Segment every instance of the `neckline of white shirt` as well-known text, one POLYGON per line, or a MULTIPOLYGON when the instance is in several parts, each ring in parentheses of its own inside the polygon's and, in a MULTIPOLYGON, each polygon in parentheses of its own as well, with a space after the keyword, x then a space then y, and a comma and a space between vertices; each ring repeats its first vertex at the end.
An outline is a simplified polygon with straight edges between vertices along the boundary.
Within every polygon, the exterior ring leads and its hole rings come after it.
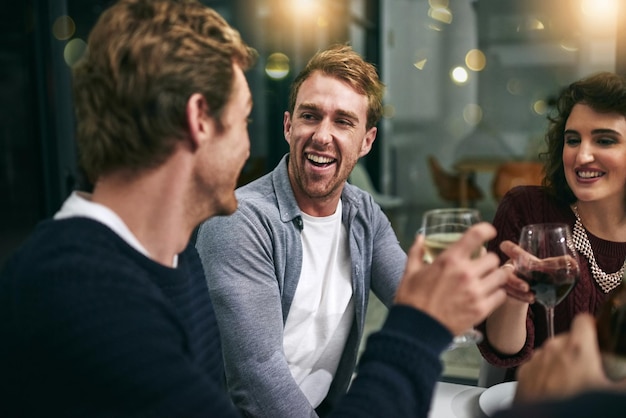
MULTIPOLYGON (((111 209, 101 204, 97 203, 91 201, 91 194, 84 192, 74 191, 65 201, 59 211, 52 218, 56 220, 65 219, 73 217, 83 217, 91 219, 103 224, 109 228, 133 248, 147 257, 153 259, 145 247, 139 241, 130 230, 121 218, 111 209)), ((178 255, 175 255, 172 262, 172 267, 176 269, 178 262, 178 255)))
POLYGON ((330 215, 326 216, 322 216, 320 217, 307 214, 303 212, 301 213, 303 220, 319 223, 334 221, 338 216, 341 216, 342 204, 340 200, 334 213, 330 215))

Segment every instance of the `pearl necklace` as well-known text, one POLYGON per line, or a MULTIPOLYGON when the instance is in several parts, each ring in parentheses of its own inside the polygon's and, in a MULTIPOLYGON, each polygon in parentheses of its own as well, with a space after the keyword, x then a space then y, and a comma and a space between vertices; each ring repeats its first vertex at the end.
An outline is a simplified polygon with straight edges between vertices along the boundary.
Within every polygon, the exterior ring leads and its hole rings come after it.
POLYGON ((572 209, 576 217, 576 221, 573 233, 573 238, 576 249, 587 258, 591 267, 591 271, 594 278, 605 293, 607 293, 618 286, 621 283, 626 264, 625 264, 616 272, 609 274, 600 269, 595 259, 591 245, 588 238, 587 233, 582 224, 582 223, 575 204, 572 209))

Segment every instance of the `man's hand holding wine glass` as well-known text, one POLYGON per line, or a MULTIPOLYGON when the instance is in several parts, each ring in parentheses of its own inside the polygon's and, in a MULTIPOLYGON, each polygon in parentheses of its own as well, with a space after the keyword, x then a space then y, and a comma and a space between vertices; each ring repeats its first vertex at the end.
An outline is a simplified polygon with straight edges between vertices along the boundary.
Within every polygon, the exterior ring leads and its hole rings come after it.
POLYGON ((490 224, 482 222, 473 226, 466 231, 461 238, 445 250, 430 263, 424 263, 424 237, 420 234, 409 251, 405 272, 395 300, 397 304, 410 305, 427 313, 447 327, 453 335, 459 335, 481 321, 507 298, 504 288, 508 277, 507 272, 499 268, 497 255, 480 250, 484 243, 495 237, 496 231, 490 224))

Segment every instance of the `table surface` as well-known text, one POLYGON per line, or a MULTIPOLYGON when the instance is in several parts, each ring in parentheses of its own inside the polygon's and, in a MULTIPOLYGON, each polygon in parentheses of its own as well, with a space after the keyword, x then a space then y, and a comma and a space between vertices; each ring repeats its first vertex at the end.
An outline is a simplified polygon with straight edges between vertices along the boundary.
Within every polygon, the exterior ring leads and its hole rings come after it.
POLYGON ((429 414, 429 418, 486 418, 486 416, 481 410, 479 406, 479 397, 487 388, 443 382, 438 382, 435 388, 434 394, 429 414))

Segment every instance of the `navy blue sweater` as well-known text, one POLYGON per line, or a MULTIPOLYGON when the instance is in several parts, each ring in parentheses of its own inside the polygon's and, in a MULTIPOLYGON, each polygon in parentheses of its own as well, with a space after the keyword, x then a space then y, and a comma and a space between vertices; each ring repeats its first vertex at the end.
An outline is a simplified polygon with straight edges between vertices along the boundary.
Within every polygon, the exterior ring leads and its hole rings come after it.
POLYGON ((168 268, 153 261, 136 251, 104 225, 84 218, 43 222, 4 270, 0 284, 0 416, 122 416, 205 416, 209 407, 229 404, 221 395, 222 364, 219 337, 201 264, 193 246, 189 246, 179 257, 178 269, 168 268))

